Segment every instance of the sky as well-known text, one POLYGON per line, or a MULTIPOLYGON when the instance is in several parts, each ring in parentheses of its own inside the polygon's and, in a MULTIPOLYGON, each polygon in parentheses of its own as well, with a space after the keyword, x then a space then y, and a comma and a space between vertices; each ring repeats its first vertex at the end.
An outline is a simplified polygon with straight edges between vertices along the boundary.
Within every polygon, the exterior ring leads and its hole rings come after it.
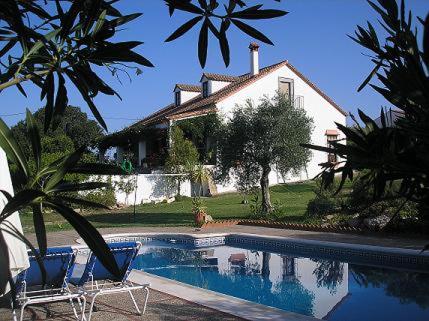
MULTIPOLYGON (((261 44, 260 53, 260 67, 270 65, 286 59, 305 75, 346 111, 356 114, 358 107, 373 117, 378 117, 381 106, 388 106, 384 98, 368 87, 357 94, 357 88, 370 72, 373 64, 365 54, 365 50, 346 36, 353 34, 357 24, 364 25, 367 20, 377 24, 377 16, 365 0, 283 0, 279 3, 272 0, 255 0, 254 3, 266 3, 265 7, 284 9, 290 14, 278 19, 251 22, 251 25, 262 31, 274 42, 274 46, 261 44)), ((114 97, 98 95, 95 101, 108 126, 109 132, 120 130, 173 101, 173 90, 176 83, 198 84, 202 72, 211 72, 232 75, 237 75, 249 72, 250 68, 248 46, 252 39, 235 28, 231 27, 228 37, 231 49, 231 62, 228 68, 224 66, 216 39, 210 39, 207 65, 204 70, 199 65, 197 51, 198 27, 170 44, 163 42, 174 30, 194 15, 186 13, 177 13, 170 19, 167 8, 162 0, 121 0, 119 7, 123 14, 142 12, 143 16, 128 25, 117 37, 117 41, 136 40, 145 42, 136 51, 152 61, 156 68, 142 68, 143 74, 137 75, 130 69, 131 82, 124 74, 121 78, 121 83, 104 70, 99 71, 105 81, 121 94, 122 101, 114 97)), ((40 91, 29 82, 24 85, 28 98, 23 97, 16 88, 5 89, 0 95, 0 115, 9 126, 24 118, 25 107, 35 111, 45 104, 39 100, 40 91)), ((415 16, 425 17, 429 10, 429 0, 409 0, 405 3, 415 16)), ((85 103, 73 87, 69 86, 69 104, 82 107, 84 111, 90 113, 85 103)))

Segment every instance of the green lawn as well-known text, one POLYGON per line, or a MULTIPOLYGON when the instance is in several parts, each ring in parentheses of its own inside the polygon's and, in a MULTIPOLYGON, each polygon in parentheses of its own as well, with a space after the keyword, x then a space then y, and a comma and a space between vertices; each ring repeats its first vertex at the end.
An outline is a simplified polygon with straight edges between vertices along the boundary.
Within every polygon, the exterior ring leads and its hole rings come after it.
MULTIPOLYGON (((85 212, 84 215, 97 227, 136 226, 190 226, 193 224, 192 205, 191 199, 187 198, 169 204, 165 203, 137 205, 136 210, 135 221, 134 222, 133 206, 116 211, 94 212, 85 212)), ((314 193, 315 183, 310 183, 292 184, 275 186, 271 188, 271 196, 273 204, 279 204, 282 220, 298 222, 304 220, 304 214, 308 201, 314 197, 314 193)), ((249 204, 242 204, 243 196, 236 193, 231 193, 207 198, 203 198, 208 212, 215 219, 223 219, 248 218, 251 214, 249 204)), ((47 225, 47 229, 51 231, 71 228, 69 224, 64 221, 61 216, 53 213, 44 213, 45 221, 47 225)), ((33 231, 32 218, 31 213, 22 213, 22 219, 25 231, 33 231)))

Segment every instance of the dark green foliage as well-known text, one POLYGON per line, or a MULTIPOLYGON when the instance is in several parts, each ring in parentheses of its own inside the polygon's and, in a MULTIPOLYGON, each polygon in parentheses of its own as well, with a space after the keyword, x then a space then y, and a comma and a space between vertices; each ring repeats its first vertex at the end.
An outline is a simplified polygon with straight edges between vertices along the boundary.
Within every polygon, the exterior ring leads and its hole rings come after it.
POLYGON ((221 125, 220 116, 216 113, 215 113, 204 116, 181 120, 177 121, 176 124, 183 132, 186 138, 191 140, 198 150, 199 154, 200 162, 205 163, 214 163, 216 158, 216 137, 221 125))
MULTIPOLYGON (((47 132, 43 132, 45 113, 45 107, 36 111, 33 116, 35 123, 40 132, 43 148, 43 152, 50 153, 61 152, 56 149, 64 143, 64 150, 67 151, 84 146, 94 147, 96 142, 104 136, 102 128, 98 125, 96 121, 88 119, 87 114, 81 111, 79 107, 68 106, 65 110, 62 118, 58 120, 58 125, 54 131, 51 127, 47 132), (72 146, 68 145, 71 140, 72 146)), ((20 121, 10 129, 22 148, 26 157, 30 157, 31 153, 30 143, 27 138, 26 131, 26 125, 24 121, 20 121)))
POLYGON ((359 116, 364 125, 363 128, 357 121, 354 127, 347 128, 337 124, 346 137, 347 142, 334 142, 332 148, 308 145, 309 148, 334 153, 344 159, 340 164, 325 163, 322 177, 325 185, 330 185, 336 173, 341 173, 344 181, 348 178, 353 180, 353 171, 367 170, 366 174, 359 177, 373 200, 381 200, 386 197, 387 187, 393 182, 399 182, 400 185, 395 197, 417 202, 422 217, 429 218, 429 98, 427 94, 429 90, 429 14, 424 21, 420 19, 418 23, 422 23, 424 27, 423 41, 419 38, 414 27, 411 12, 406 14, 403 0, 399 8, 395 0, 379 0, 379 5, 369 2, 381 17, 380 23, 390 36, 386 40, 380 41, 372 25, 368 22, 368 28, 359 27, 353 40, 372 52, 375 68, 359 89, 363 88, 375 75, 383 86, 370 84, 372 88, 385 97, 387 101, 396 107, 400 116, 395 124, 389 124, 385 114, 381 112, 379 125, 359 110, 359 116), (423 42, 423 48, 418 47, 423 42))
MULTIPOLYGON (((116 205, 116 201, 115 192, 113 188, 108 187, 101 190, 90 192, 84 196, 84 199, 88 201, 103 205, 109 208, 110 208, 116 205)), ((91 206, 88 207, 91 208, 91 206)))
POLYGON ((177 187, 177 195, 181 194, 180 193, 180 184, 184 181, 189 178, 189 174, 199 162, 199 155, 198 151, 192 142, 184 137, 184 132, 177 126, 171 127, 171 145, 165 163, 165 168, 167 172, 174 174, 179 174, 178 176, 174 176, 173 179, 177 187))
POLYGON ((417 205, 415 202, 409 201, 402 197, 397 197, 399 191, 400 185, 399 183, 393 184, 386 187, 383 199, 374 201, 372 188, 367 186, 364 181, 360 180, 358 175, 358 177, 353 183, 347 198, 346 211, 352 214, 359 213, 361 218, 370 217, 381 215, 386 215, 392 218, 397 212, 397 218, 410 218, 414 219, 418 217, 417 205))
POLYGON ((335 195, 335 192, 338 187, 338 183, 336 181, 331 185, 327 188, 323 188, 320 180, 316 180, 316 187, 314 188, 315 198, 309 201, 307 206, 306 215, 311 216, 322 217, 327 215, 336 214, 342 211, 342 197, 339 195, 335 195))

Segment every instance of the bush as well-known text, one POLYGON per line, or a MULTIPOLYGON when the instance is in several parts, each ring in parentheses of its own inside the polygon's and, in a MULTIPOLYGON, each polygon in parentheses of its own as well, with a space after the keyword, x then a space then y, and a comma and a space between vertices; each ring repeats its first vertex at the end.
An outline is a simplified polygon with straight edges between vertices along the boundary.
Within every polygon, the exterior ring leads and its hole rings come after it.
POLYGON ((89 201, 98 203, 104 205, 108 207, 112 207, 115 206, 117 201, 115 196, 115 192, 112 188, 107 188, 105 189, 92 192, 91 192, 85 195, 84 199, 89 201))
MULTIPOLYGON (((418 214, 417 204, 411 201, 406 202, 404 206, 403 204, 406 198, 397 198, 400 183, 394 183, 385 188, 384 199, 376 201, 373 200, 373 188, 367 186, 359 179, 355 179, 352 185, 351 191, 348 196, 346 204, 347 206, 347 211, 351 214, 359 213, 362 218, 382 215, 393 216, 400 207, 399 215, 398 216, 402 218, 412 218, 417 216, 418 214)), ((363 171, 361 175, 366 174, 363 171)))
POLYGON ((330 187, 326 189, 320 187, 321 181, 316 181, 316 187, 314 191, 316 195, 314 199, 309 201, 306 212, 307 216, 323 216, 331 214, 340 212, 343 206, 341 197, 333 194, 339 186, 336 182, 330 187))

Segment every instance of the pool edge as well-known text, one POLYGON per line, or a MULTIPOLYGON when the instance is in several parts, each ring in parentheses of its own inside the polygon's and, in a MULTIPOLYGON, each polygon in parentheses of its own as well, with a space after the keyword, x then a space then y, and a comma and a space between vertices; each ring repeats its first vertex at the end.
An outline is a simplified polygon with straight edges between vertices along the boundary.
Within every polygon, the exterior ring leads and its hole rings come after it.
POLYGON ((265 321, 269 320, 278 321, 320 321, 321 319, 283 310, 241 299, 213 291, 201 288, 145 272, 133 269, 129 276, 130 281, 137 284, 144 283, 151 283, 151 289, 168 294, 193 303, 219 311, 251 321, 265 321))

